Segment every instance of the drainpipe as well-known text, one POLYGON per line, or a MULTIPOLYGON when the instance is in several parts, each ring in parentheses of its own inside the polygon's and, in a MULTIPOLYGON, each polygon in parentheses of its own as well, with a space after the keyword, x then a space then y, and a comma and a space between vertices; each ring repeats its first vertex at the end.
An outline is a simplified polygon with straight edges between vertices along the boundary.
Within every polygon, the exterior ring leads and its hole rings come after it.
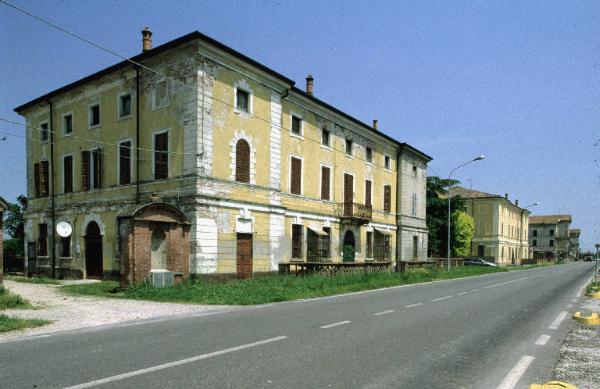
POLYGON ((56 255, 55 251, 56 247, 55 233, 56 223, 55 198, 55 185, 54 142, 53 112, 53 106, 50 100, 48 101, 50 112, 49 129, 50 127, 50 183, 51 217, 51 222, 52 226, 50 236, 50 248, 52 268, 51 269, 51 277, 56 279, 56 255))
POLYGON ((397 152, 396 167, 396 194, 395 199, 396 213, 395 211, 396 217, 396 262, 395 271, 397 272, 401 271, 402 247, 402 232, 398 222, 399 222, 400 212, 399 201, 401 190, 401 179, 400 175, 401 167, 400 161, 401 161, 401 149, 397 152))
POLYGON ((140 157, 140 107, 140 80, 139 67, 135 65, 136 75, 136 144, 136 194, 136 203, 140 203, 140 157))

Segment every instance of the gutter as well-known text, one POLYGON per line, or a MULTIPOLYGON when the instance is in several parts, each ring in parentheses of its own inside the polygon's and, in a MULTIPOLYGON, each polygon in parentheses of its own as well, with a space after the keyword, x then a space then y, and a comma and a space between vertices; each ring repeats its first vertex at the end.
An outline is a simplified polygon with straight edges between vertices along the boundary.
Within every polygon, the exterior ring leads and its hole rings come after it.
MULTIPOLYGON (((135 149, 136 153, 136 195, 135 202, 138 203, 140 202, 140 157, 139 159, 140 153, 140 95, 140 80, 139 67, 135 65, 136 77, 136 139, 135 143, 136 147, 135 149)), ((131 157, 131 151, 130 154, 131 157)))
POLYGON ((54 143, 53 108, 52 102, 49 99, 47 102, 49 106, 50 112, 49 126, 50 134, 50 189, 51 211, 51 224, 52 226, 50 234, 50 244, 51 262, 52 266, 51 271, 51 276, 54 280, 56 277, 56 241, 55 237, 56 221, 55 194, 55 177, 54 143))

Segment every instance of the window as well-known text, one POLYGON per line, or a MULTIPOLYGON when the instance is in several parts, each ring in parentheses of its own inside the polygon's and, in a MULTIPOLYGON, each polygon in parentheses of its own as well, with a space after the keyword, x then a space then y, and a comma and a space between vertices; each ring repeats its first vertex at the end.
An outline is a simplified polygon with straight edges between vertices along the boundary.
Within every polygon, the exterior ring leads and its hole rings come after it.
POLYGON ((63 193, 71 193, 73 190, 73 156, 65 156, 63 159, 63 193))
POLYGON ((168 85, 166 81, 161 81, 156 84, 153 93, 153 108, 156 109, 163 108, 169 105, 169 94, 168 85))
POLYGON ((413 238, 413 259, 418 259, 419 245, 419 241, 418 236, 414 235, 413 238))
POLYGON ((119 105, 118 110, 119 114, 119 118, 123 118, 127 117, 131 115, 131 103, 132 99, 130 94, 127 94, 119 96, 119 105))
POLYGON ((366 161, 370 163, 374 162, 373 161, 373 152, 372 148, 368 147, 366 147, 365 156, 366 161))
POLYGON ((416 193, 413 193, 412 196, 412 215, 415 216, 417 215, 417 197, 416 193))
POLYGON ((73 129, 73 118, 72 114, 67 114, 63 116, 63 134, 67 135, 72 133, 73 129))
POLYGON ((248 183, 250 182, 250 147, 247 141, 241 138, 236 145, 236 163, 235 180, 239 182, 248 183))
POLYGON ((415 178, 417 178, 417 166, 415 165, 413 165, 412 169, 414 179, 415 178))
POLYGON ((325 146, 329 147, 330 145, 330 131, 329 131, 326 129, 322 129, 322 145, 325 146))
POLYGON ((539 236, 537 234, 537 230, 533 230, 532 233, 534 237, 535 237, 539 236))
POLYGON ((39 231, 38 238, 38 250, 37 255, 40 256, 48 256, 47 234, 47 224, 45 223, 40 223, 38 226, 39 231))
POLYGON ((40 124, 40 141, 44 142, 48 140, 48 123, 46 122, 40 124))
POLYGON ((389 156, 385 155, 384 158, 384 168, 389 170, 391 167, 391 160, 389 156))
POLYGON ((554 246, 554 240, 551 239, 549 242, 549 246, 552 247, 554 246))
POLYGON ((299 158, 291 157, 291 163, 290 186, 290 193, 300 195, 302 187, 302 160, 299 158))
POLYGON ((550 236, 554 236, 554 229, 551 229, 549 230, 550 236))
POLYGON ((373 258, 373 232, 371 231, 367 231, 366 234, 366 258, 373 258))
POLYGON ((168 132, 162 132, 154 135, 154 179, 164 179, 168 178, 169 174, 169 158, 168 154, 169 144, 168 132))
POLYGON ((250 113, 249 104, 249 96, 250 98, 249 92, 246 91, 238 88, 236 90, 236 107, 238 110, 243 112, 250 113))
POLYGON ((82 151, 82 189, 85 190, 101 188, 102 176, 102 150, 98 148, 90 151, 82 151))
POLYGON ((331 199, 330 195, 331 169, 329 167, 325 166, 321 166, 321 199, 329 201, 331 199))
POLYGON ((48 161, 41 161, 41 162, 34 164, 34 179, 35 193, 36 197, 45 197, 49 195, 49 176, 48 161))
POLYGON ((352 155, 352 148, 353 144, 352 140, 348 139, 346 139, 345 142, 345 150, 346 154, 351 155, 352 155))
POLYGON ((70 236, 68 237, 61 237, 61 241, 60 254, 61 257, 69 257, 71 256, 70 251, 71 240, 70 236))
POLYGON ((369 208, 373 207, 372 206, 372 181, 370 180, 366 180, 365 183, 365 206, 369 208))
POLYGON ((303 225, 292 224, 292 259, 303 259, 303 225))
POLYGON ((326 235, 321 235, 319 238, 319 251, 320 259, 323 260, 330 260, 331 256, 330 249, 331 243, 331 229, 328 227, 323 227, 323 230, 326 235))
POLYGON ((532 246, 535 247, 537 246, 537 241, 535 238, 532 243, 532 246))
POLYGON ((385 185, 384 188, 384 205, 383 203, 384 212, 391 212, 391 186, 389 185, 385 185))
POLYGON ((295 115, 291 115, 291 132, 294 134, 298 135, 302 135, 302 119, 299 117, 295 115))
POLYGON ((131 184, 131 141, 123 141, 119 143, 119 161, 118 159, 119 167, 119 184, 122 185, 131 184))
POLYGON ((89 107, 89 127, 91 128, 96 127, 100 125, 100 105, 98 104, 94 104, 89 107))

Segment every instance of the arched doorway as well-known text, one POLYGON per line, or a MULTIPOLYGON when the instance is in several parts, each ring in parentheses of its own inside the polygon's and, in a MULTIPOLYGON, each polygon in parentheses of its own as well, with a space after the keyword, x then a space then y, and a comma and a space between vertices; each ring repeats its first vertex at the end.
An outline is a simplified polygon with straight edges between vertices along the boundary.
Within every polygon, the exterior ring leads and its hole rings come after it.
POLYGON ((167 270, 167 242, 166 235, 162 228, 155 228, 152 233, 151 240, 151 270, 167 270))
POLYGON ((96 222, 92 221, 88 225, 86 229, 85 242, 85 261, 87 278, 103 278, 103 265, 102 242, 102 236, 100 232, 100 228, 96 222))
POLYGON ((343 244, 343 248, 342 252, 343 256, 343 262, 353 262, 355 258, 355 239, 354 235, 352 231, 348 230, 344 235, 343 244))

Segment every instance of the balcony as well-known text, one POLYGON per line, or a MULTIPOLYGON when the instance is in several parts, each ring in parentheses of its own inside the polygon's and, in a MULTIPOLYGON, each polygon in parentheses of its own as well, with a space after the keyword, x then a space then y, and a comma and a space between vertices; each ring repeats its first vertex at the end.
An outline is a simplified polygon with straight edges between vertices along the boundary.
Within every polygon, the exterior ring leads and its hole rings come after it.
POLYGON ((368 205, 360 204, 352 202, 347 202, 343 203, 337 203, 337 214, 340 218, 342 223, 349 223, 361 225, 362 224, 366 224, 370 222, 372 218, 372 206, 368 205))

